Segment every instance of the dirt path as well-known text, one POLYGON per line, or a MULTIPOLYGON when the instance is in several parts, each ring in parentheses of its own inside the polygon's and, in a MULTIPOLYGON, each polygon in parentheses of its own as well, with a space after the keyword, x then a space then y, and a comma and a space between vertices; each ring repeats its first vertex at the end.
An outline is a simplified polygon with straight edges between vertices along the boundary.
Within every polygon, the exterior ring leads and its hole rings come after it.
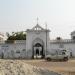
POLYGON ((44 60, 29 60, 25 61, 26 63, 39 67, 45 68, 51 71, 57 72, 60 73, 64 75, 75 75, 75 59, 71 59, 73 60, 69 60, 68 62, 48 62, 44 60))

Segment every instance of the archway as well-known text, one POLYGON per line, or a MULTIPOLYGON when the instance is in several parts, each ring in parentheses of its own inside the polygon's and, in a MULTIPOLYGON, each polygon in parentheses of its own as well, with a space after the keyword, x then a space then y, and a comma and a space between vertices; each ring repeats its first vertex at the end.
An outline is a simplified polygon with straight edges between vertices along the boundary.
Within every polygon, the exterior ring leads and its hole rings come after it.
POLYGON ((36 43, 33 47, 33 58, 43 58, 44 56, 44 52, 43 45, 39 43, 36 43))
POLYGON ((42 39, 38 38, 37 38, 33 40, 32 45, 32 56, 33 60, 35 58, 44 58, 45 56, 44 43, 42 39))

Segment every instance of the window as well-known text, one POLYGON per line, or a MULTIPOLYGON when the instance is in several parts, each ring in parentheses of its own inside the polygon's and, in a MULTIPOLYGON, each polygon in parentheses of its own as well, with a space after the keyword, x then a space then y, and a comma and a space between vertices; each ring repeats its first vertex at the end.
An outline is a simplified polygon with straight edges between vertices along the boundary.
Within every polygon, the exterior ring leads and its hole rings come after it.
POLYGON ((21 50, 24 51, 26 51, 26 49, 21 50))
POLYGON ((75 36, 73 36, 74 41, 75 40, 75 36))
POLYGON ((17 49, 16 53, 20 53, 19 49, 18 51, 17 49))
POLYGON ((65 55, 65 52, 62 52, 62 55, 65 55))

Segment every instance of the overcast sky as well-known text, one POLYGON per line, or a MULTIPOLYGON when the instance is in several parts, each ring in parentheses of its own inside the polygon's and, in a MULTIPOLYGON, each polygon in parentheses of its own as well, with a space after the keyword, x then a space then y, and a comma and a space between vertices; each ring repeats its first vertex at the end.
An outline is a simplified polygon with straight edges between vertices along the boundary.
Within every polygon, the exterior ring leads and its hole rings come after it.
POLYGON ((39 19, 39 25, 45 28, 45 22, 47 22, 48 28, 49 29, 51 30, 50 36, 52 40, 53 39, 56 38, 58 36, 62 37, 64 39, 69 39, 70 37, 70 33, 75 30, 75 0, 0 0, 0 32, 4 32, 5 34, 5 32, 20 31, 26 31, 24 30, 29 29, 36 25, 37 21, 37 16, 39 19))

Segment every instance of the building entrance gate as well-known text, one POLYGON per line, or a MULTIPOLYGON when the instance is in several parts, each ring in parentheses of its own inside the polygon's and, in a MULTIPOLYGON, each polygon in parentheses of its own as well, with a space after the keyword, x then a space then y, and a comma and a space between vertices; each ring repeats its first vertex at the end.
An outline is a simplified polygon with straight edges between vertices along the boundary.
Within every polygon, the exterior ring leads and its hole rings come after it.
POLYGON ((36 43, 33 47, 33 58, 43 58, 44 56, 43 51, 43 47, 40 43, 36 43))

